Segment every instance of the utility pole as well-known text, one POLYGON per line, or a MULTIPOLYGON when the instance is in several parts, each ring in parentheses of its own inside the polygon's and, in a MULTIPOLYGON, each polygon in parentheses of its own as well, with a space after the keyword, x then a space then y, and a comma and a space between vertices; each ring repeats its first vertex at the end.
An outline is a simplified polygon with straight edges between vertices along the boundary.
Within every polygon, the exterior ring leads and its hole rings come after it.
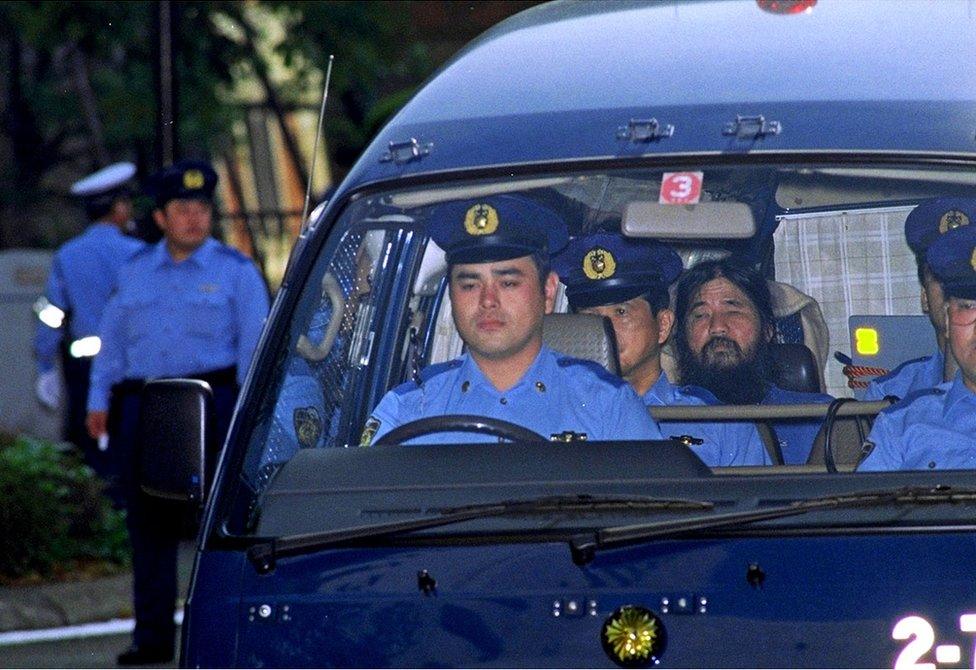
POLYGON ((176 47, 173 28, 174 18, 174 3, 169 0, 157 0, 156 29, 158 56, 154 62, 154 71, 156 82, 156 117, 155 166, 157 170, 172 164, 179 156, 178 137, 178 85, 175 59, 176 47))

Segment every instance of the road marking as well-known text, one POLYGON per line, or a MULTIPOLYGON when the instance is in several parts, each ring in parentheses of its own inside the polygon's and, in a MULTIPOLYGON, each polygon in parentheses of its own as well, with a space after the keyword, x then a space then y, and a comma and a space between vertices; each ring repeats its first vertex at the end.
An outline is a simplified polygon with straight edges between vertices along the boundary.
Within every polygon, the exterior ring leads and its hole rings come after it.
MULTIPOLYGON (((82 624, 55 628, 4 632, 0 634, 0 646, 6 646, 91 637, 95 637, 131 633, 134 628, 134 618, 114 619, 107 621, 82 624)), ((174 616, 174 622, 179 626, 183 621, 183 610, 179 609, 174 616)))

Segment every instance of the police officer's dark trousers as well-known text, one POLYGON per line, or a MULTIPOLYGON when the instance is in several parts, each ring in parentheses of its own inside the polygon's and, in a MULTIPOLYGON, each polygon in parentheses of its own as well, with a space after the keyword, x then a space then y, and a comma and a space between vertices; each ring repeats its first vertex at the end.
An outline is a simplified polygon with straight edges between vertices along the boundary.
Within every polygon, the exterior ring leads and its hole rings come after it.
MULTIPOLYGON (((141 491, 138 472, 140 458, 137 440, 141 390, 144 380, 127 380, 113 387, 109 419, 109 449, 117 454, 123 476, 123 489, 126 497, 127 523, 132 548, 135 627, 133 643, 142 648, 172 649, 175 642, 175 626, 173 620, 177 595, 177 553, 179 541, 185 535, 189 510, 187 504, 154 498, 141 491)), ((214 418, 218 439, 207 456, 207 471, 212 473, 217 461, 217 452, 226 434, 238 390, 235 369, 229 368, 218 371, 185 376, 209 382, 214 394, 214 418)))
POLYGON ((72 358, 63 347, 61 362, 65 379, 66 393, 66 401, 63 434, 64 439, 74 444, 82 451, 85 461, 97 474, 108 482, 112 482, 116 478, 118 473, 108 454, 98 450, 96 441, 89 437, 85 422, 87 412, 86 407, 92 358, 72 358))

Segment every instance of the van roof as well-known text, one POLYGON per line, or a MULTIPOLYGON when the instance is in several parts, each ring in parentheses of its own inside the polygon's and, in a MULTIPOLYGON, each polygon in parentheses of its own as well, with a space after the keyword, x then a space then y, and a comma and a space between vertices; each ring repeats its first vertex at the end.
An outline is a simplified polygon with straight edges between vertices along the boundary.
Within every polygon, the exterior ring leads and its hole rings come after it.
POLYGON ((350 175, 349 184, 427 172, 559 160, 667 154, 817 151, 976 153, 976 2, 913 0, 896 1, 797 0, 806 10, 791 15, 768 11, 771 5, 798 5, 796 0, 703 0, 687 2, 555 2, 526 10, 488 31, 443 66, 378 135, 350 175), (670 138, 635 142, 625 137, 631 119, 651 119, 674 126, 670 138), (780 124, 779 134, 755 138, 747 125, 739 136, 722 133, 739 116, 760 116, 780 124), (412 140, 430 153, 416 160, 381 160, 391 144, 412 140))

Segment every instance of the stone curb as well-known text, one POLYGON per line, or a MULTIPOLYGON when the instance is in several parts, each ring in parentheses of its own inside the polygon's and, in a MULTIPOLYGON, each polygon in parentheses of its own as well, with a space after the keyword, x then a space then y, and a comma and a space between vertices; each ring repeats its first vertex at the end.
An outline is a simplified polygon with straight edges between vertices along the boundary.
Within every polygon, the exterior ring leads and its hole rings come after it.
MULTIPOLYGON (((36 585, 11 587, 0 587, 0 632, 40 629, 132 617, 132 577, 130 571, 113 576, 81 581, 54 582, 36 585)), ((193 543, 184 543, 180 546, 178 571, 181 599, 185 598, 191 572, 194 550, 193 543)))

